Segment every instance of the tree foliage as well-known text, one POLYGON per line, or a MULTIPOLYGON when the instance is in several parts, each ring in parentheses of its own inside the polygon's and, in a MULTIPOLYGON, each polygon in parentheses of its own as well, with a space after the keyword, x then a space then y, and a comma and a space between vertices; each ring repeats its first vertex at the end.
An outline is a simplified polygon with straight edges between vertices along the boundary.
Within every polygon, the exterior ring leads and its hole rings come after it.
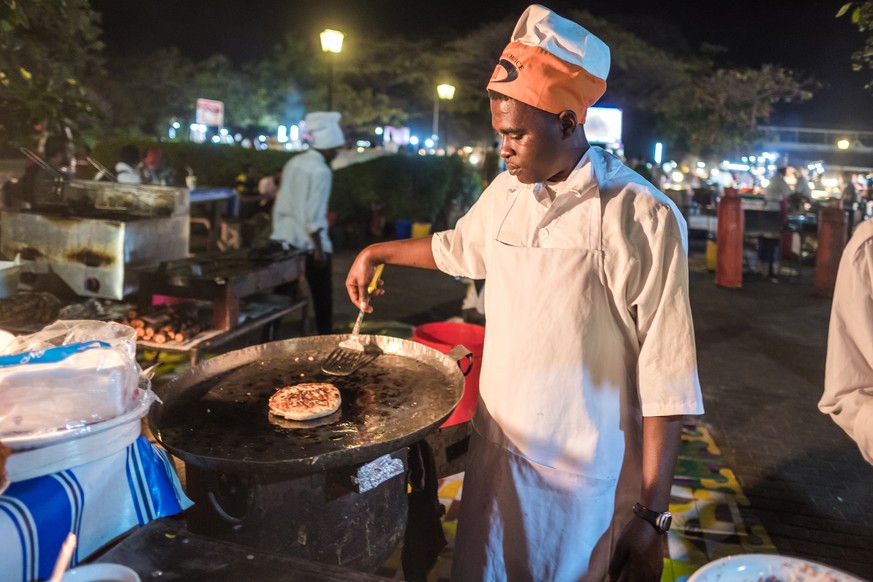
POLYGON ((83 80, 101 74, 103 65, 101 53, 103 45, 100 39, 99 15, 91 9, 88 0, 30 0, 26 3, 15 0, 0 0, 0 110, 0 140, 6 144, 31 145, 38 139, 39 128, 54 133, 68 127, 79 127, 93 119, 96 112, 92 99, 83 80))
MULTIPOLYGON (((433 114, 436 84, 448 82, 456 86, 454 101, 440 103, 442 122, 451 123, 454 136, 463 133, 472 140, 490 141, 492 134, 485 86, 514 26, 514 17, 491 22, 438 46, 432 41, 373 35, 363 38, 349 37, 340 55, 321 53, 316 35, 288 34, 268 56, 251 63, 236 63, 220 53, 195 62, 172 47, 108 62, 109 75, 103 75, 98 15, 89 8, 87 0, 30 0, 25 10, 16 0, 0 0, 0 133, 9 141, 28 134, 36 122, 51 127, 85 121, 97 108, 105 114, 104 133, 163 136, 171 122, 192 123, 198 96, 224 101, 226 126, 259 128, 299 122, 307 112, 327 107, 327 89, 332 77, 334 108, 342 112, 345 129, 352 135, 386 124, 429 126, 433 114)), ((580 9, 566 14, 602 38, 612 48, 612 64, 605 101, 657 123, 673 150, 704 154, 732 148, 754 141, 757 125, 767 121, 775 104, 802 101, 811 97, 811 81, 781 67, 738 68, 721 64, 724 53, 711 46, 692 50, 674 29, 642 25, 637 21, 600 18, 580 9)), ((873 0, 849 3, 844 8, 862 29, 873 26, 873 0)), ((864 62, 873 68, 873 41, 871 37, 864 62)))
MULTIPOLYGON (((863 47, 852 54, 853 68, 856 72, 865 69, 873 69, 873 1, 867 0, 862 2, 848 2, 841 7, 836 16, 839 18, 848 15, 852 21, 862 33, 866 33, 863 47)), ((873 90, 873 80, 866 84, 867 90, 873 90)))

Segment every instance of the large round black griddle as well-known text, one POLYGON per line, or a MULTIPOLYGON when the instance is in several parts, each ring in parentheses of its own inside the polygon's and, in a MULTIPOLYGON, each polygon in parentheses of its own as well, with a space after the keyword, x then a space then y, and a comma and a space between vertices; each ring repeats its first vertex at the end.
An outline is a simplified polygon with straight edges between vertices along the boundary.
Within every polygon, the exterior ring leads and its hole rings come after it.
POLYGON ((457 362, 436 350, 412 341, 384 336, 368 336, 384 353, 349 376, 331 376, 321 372, 321 363, 348 334, 297 338, 255 346, 209 359, 156 390, 164 404, 156 404, 149 415, 150 426, 160 443, 183 460, 203 468, 228 472, 306 474, 368 461, 414 443, 449 416, 461 399, 464 379, 457 362), (303 422, 288 421, 269 414, 268 399, 280 387, 306 382, 333 382, 343 397, 340 409, 329 417, 303 422))

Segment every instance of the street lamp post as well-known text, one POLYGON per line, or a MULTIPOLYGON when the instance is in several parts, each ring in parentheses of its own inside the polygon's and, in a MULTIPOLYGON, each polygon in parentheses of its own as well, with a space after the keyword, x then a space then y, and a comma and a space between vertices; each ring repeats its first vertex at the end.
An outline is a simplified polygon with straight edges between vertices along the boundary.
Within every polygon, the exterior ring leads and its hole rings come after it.
POLYGON ((455 86, 448 84, 441 84, 436 87, 436 96, 434 100, 433 129, 433 134, 435 141, 439 142, 439 104, 440 100, 452 100, 455 92, 455 86))
POLYGON ((333 111, 333 85, 334 65, 335 55, 341 52, 344 38, 344 34, 340 31, 329 29, 325 29, 320 34, 320 39, 322 51, 326 53, 333 53, 334 56, 328 55, 329 67, 328 98, 328 111, 333 111))

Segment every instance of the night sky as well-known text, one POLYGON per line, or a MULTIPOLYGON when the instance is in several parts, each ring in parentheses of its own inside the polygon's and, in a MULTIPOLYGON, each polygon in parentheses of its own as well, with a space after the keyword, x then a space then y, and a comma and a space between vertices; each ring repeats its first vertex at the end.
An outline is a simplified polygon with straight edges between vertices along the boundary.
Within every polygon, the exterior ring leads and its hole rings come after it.
MULTIPOLYGON (((475 29, 480 23, 509 16, 516 18, 530 2, 513 0, 240 0, 151 0, 135 3, 130 0, 92 0, 92 4, 103 16, 104 37, 109 55, 139 53, 158 47, 174 45, 193 60, 221 52, 239 63, 268 55, 272 47, 288 32, 315 35, 325 27, 341 29, 348 35, 399 33, 411 37, 423 35, 442 40, 475 29)), ((728 47, 727 58, 735 65, 756 66, 766 62, 780 64, 809 74, 825 85, 810 102, 800 106, 782 107, 772 123, 839 129, 873 129, 873 94, 862 87, 873 78, 873 71, 852 72, 850 55, 862 45, 864 38, 846 17, 834 18, 844 0, 799 0, 792 3, 756 0, 677 2, 646 2, 631 0, 556 0, 545 4, 559 13, 571 7, 584 8, 604 19, 619 13, 643 19, 685 37, 692 48, 706 42, 728 47)))

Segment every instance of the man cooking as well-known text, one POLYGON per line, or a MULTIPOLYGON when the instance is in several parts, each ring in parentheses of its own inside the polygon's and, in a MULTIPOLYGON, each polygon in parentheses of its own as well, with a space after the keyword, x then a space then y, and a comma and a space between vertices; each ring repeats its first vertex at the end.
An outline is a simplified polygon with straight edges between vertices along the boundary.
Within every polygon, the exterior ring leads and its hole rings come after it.
POLYGON ((306 278, 311 288, 318 334, 333 334, 332 311, 332 287, 331 266, 332 244, 328 234, 327 212, 332 183, 332 171, 330 165, 346 141, 340 126, 341 113, 335 112, 313 112, 306 115, 304 122, 307 132, 311 137, 311 148, 305 152, 292 157, 284 166, 279 189, 272 210, 272 239, 289 242, 292 246, 306 251, 306 278))
POLYGON ((588 108, 605 92, 610 49, 589 31, 536 4, 523 13, 487 87, 494 129, 503 136, 500 154, 507 166, 453 230, 436 233, 431 238, 384 242, 364 248, 352 265, 346 283, 353 304, 366 299, 366 286, 378 263, 438 268, 452 275, 488 280, 487 327, 480 382, 480 397, 465 478, 453 564, 455 580, 602 580, 639 581, 660 580, 669 518, 667 511, 683 416, 703 413, 688 292, 686 223, 668 198, 610 154, 588 144, 583 126, 588 108))

